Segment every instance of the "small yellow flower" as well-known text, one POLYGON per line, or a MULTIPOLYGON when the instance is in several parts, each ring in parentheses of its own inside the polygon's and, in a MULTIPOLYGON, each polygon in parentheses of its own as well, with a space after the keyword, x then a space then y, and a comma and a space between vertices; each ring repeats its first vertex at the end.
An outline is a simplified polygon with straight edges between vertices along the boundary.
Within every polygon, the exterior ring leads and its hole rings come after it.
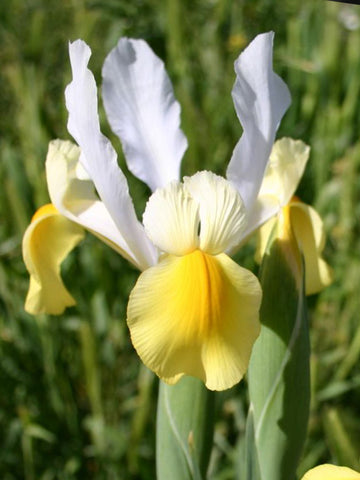
POLYGON ((356 472, 350 468, 332 465, 330 464, 323 464, 325 465, 318 466, 314 468, 309 471, 303 476, 301 480, 360 480, 360 473, 356 472))

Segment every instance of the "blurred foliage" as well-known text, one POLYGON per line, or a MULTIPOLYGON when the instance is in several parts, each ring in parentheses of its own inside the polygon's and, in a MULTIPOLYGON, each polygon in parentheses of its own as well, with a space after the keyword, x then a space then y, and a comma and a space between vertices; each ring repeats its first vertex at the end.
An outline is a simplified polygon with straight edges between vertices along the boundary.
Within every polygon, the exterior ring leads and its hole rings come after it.
MULTIPOLYGON (((182 123, 190 144, 183 163, 183 174, 206 168, 223 174, 241 130, 233 108, 230 92, 234 80, 233 63, 239 53, 258 32, 275 30, 274 69, 287 81, 294 100, 278 134, 301 138, 312 146, 311 159, 298 193, 305 201, 315 204, 324 219, 328 237, 326 257, 334 269, 334 284, 320 295, 309 299, 313 351, 312 360, 312 410, 308 439, 299 473, 321 461, 340 462, 359 469, 360 435, 360 330, 359 323, 360 301, 360 174, 360 7, 324 1, 218 0, 135 0, 131 2, 123 0, 11 0, 0 3, 0 130, 1 134, 0 195, 0 477, 5 480, 154 479, 154 423, 158 382, 141 365, 131 345, 125 322, 126 300, 138 273, 121 258, 90 236, 64 264, 64 279, 79 303, 60 318, 32 317, 22 311, 28 280, 21 256, 21 237, 35 209, 48 200, 43 166, 49 139, 68 138, 63 91, 70 78, 67 42, 81 37, 92 47, 91 67, 99 83, 102 61, 121 35, 145 38, 165 62, 182 108, 182 123)), ((209 478, 216 480, 234 479, 235 446, 245 428, 246 390, 244 383, 227 392, 217 395, 217 424, 209 478)), ((118 141, 112 134, 100 109, 104 133, 110 137, 118 151, 120 164, 126 174, 140 216, 149 191, 127 172, 118 141)), ((251 243, 237 258, 247 267, 254 267, 251 243)))

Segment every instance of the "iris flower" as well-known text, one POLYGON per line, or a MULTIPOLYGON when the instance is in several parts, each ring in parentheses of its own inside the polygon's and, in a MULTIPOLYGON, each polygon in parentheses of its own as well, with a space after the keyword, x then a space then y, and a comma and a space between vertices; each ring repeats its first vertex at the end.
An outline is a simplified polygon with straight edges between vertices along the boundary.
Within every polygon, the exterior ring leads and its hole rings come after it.
POLYGON ((299 140, 293 140, 288 137, 275 142, 265 173, 264 179, 258 196, 265 202, 270 202, 272 198, 274 202, 279 202, 280 207, 278 216, 270 219, 259 230, 259 240, 256 258, 259 263, 265 251, 267 243, 276 222, 280 221, 283 227, 278 231, 282 234, 289 229, 291 230, 290 236, 303 256, 305 267, 305 291, 307 295, 317 293, 332 282, 332 270, 321 256, 325 243, 325 237, 323 223, 315 209, 301 201, 298 197, 294 196, 294 192, 290 178, 294 177, 301 178, 306 166, 310 152, 309 146, 299 140))
MULTIPOLYGON (((209 389, 223 390, 237 383, 246 371, 252 346, 259 333, 260 284, 252 273, 236 264, 229 256, 258 227, 280 210, 280 200, 259 195, 264 175, 279 123, 290 103, 290 96, 286 85, 272 70, 273 32, 257 35, 235 62, 236 79, 232 94, 237 115, 243 128, 243 133, 235 148, 224 178, 205 170, 180 181, 180 164, 188 143, 180 127, 180 109, 162 62, 144 41, 122 38, 106 58, 103 68, 103 100, 111 128, 120 138, 128 168, 138 178, 147 184, 152 191, 141 222, 137 219, 125 176, 118 165, 115 151, 109 141, 100 131, 95 80, 87 66, 91 53, 89 48, 81 39, 70 44, 69 49, 73 77, 65 92, 68 115, 68 131, 78 144, 57 140, 50 143, 46 163, 47 183, 52 204, 39 209, 25 234, 23 244, 24 258, 31 277, 25 309, 29 312, 58 314, 75 302, 60 280, 60 264, 67 254, 82 238, 82 228, 89 230, 132 263, 141 273, 131 293, 127 311, 127 319, 133 344, 144 363, 166 382, 172 384, 185 374, 201 378, 209 389)), ((288 179, 288 190, 294 192, 299 181, 299 169, 294 168, 288 179)))
POLYGON ((360 480, 360 473, 346 467, 337 466, 329 464, 325 464, 316 467, 307 472, 302 478, 302 480, 360 480))

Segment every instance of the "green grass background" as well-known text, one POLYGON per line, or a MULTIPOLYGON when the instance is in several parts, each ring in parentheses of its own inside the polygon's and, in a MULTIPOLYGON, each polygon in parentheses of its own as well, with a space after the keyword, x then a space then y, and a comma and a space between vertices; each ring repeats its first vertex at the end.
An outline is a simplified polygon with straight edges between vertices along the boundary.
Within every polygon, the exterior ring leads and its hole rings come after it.
MULTIPOLYGON (((64 262, 64 280, 79 303, 60 317, 30 316, 22 309, 29 281, 21 256, 21 237, 35 209, 48 201, 44 164, 49 139, 68 138, 63 92, 71 77, 66 42, 82 37, 94 51, 90 64, 99 84, 102 61, 121 35, 145 38, 166 64, 182 109, 182 123, 190 145, 183 162, 183 175, 207 168, 223 174, 241 130, 234 111, 230 94, 234 79, 233 62, 244 47, 259 32, 275 30, 274 68, 289 85, 293 101, 278 133, 302 139, 311 145, 311 158, 298 192, 302 199, 315 205, 323 217, 328 237, 325 256, 334 269, 334 284, 320 295, 309 298, 312 347, 312 408, 308 439, 298 474, 321 461, 337 462, 360 470, 360 293, 360 139, 360 7, 325 1, 215 0, 62 0, 10 0, 0 3, 0 437, 0 478, 4 480, 154 479, 154 433, 157 381, 140 363, 132 347, 125 322, 126 300, 138 274, 123 259, 91 236, 64 262)), ((247 404, 245 383, 218 395, 216 434, 209 478, 216 480, 235 479, 239 440, 244 430, 247 404)), ((129 178, 130 187, 140 217, 149 192, 125 168, 119 141, 113 137, 101 109, 102 127, 119 152, 119 162, 129 178)), ((244 266, 254 268, 252 243, 237 256, 244 266)))

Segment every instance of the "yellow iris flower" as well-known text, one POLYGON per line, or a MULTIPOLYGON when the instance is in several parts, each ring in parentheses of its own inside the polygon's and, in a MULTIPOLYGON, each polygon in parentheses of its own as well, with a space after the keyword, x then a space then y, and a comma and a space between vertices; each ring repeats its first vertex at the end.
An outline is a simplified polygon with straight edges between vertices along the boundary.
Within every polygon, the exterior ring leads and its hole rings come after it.
POLYGON ((307 295, 317 293, 332 282, 332 271, 328 265, 321 256, 325 243, 325 237, 323 223, 320 217, 314 208, 300 201, 297 197, 293 196, 293 191, 289 186, 291 182, 289 178, 302 176, 310 153, 309 147, 299 140, 295 141, 289 138, 285 138, 275 142, 258 197, 261 202, 267 203, 274 202, 279 204, 279 212, 277 216, 272 218, 261 227, 258 232, 258 246, 256 258, 259 263, 265 251, 267 243, 276 222, 286 223, 291 230, 291 238, 296 242, 296 246, 303 256, 305 267, 305 289, 307 295))
POLYGON ((309 471, 303 476, 301 480, 360 480, 360 473, 346 467, 337 466, 329 464, 323 464, 325 465, 318 466, 314 468, 309 471))
POLYGON ((203 379, 209 389, 217 390, 237 383, 246 371, 252 346, 259 333, 260 327, 258 319, 261 297, 261 288, 255 276, 235 263, 224 253, 239 236, 245 222, 245 210, 239 194, 225 179, 208 172, 201 172, 191 177, 185 177, 183 184, 172 183, 166 188, 157 190, 149 200, 143 218, 145 229, 152 241, 164 254, 158 264, 144 271, 140 276, 130 296, 128 308, 128 323, 133 344, 144 363, 168 383, 174 383, 185 373, 203 379))
MULTIPOLYGON (((229 256, 256 229, 279 211, 279 201, 259 194, 278 125, 291 100, 286 84, 272 71, 273 32, 257 36, 235 62, 236 79, 232 93, 236 112, 243 128, 243 133, 233 152, 225 178, 203 171, 180 181, 180 163, 187 146, 186 138, 180 128, 180 109, 162 62, 144 41, 123 38, 109 54, 103 66, 103 96, 105 108, 111 127, 121 140, 127 165, 132 173, 147 184, 152 191, 141 222, 137 219, 125 176, 119 167, 115 150, 100 130, 97 106, 97 90, 94 78, 87 66, 91 51, 80 39, 69 46, 73 78, 65 91, 66 105, 69 113, 68 130, 79 146, 67 141, 56 140, 50 143, 46 163, 47 184, 53 206, 40 209, 25 234, 23 244, 24 258, 32 278, 25 308, 32 313, 46 312, 57 314, 74 301, 61 282, 60 265, 64 257, 82 238, 82 227, 94 234, 127 259, 142 272, 130 296, 127 313, 127 319, 133 344, 144 363, 168 383, 174 383, 185 373, 202 379, 209 389, 223 390, 237 383, 246 371, 253 343, 259 333, 259 310, 261 299, 261 288, 255 276, 232 261, 229 256)), ((303 171, 295 166, 286 181, 286 187, 293 195, 303 171)))

